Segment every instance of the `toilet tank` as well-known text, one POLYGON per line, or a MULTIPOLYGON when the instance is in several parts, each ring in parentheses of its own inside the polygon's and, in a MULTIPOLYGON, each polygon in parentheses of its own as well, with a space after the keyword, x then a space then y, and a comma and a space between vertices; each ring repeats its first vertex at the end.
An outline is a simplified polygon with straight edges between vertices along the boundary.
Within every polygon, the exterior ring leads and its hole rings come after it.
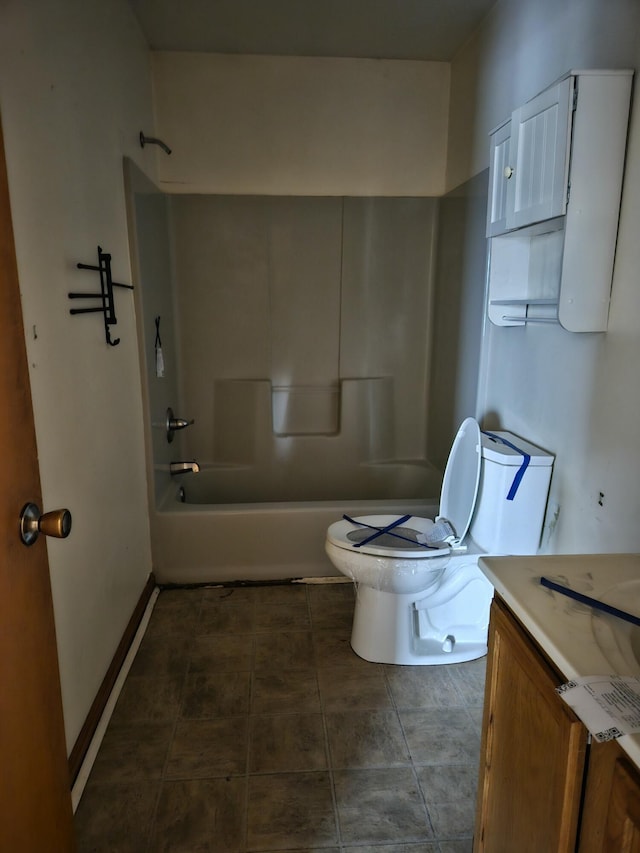
POLYGON ((479 488, 469 534, 485 553, 513 555, 536 553, 540 542, 553 464, 554 456, 511 433, 504 431, 494 431, 481 434, 482 444, 482 461, 479 488), (525 453, 530 457, 525 467, 525 453))

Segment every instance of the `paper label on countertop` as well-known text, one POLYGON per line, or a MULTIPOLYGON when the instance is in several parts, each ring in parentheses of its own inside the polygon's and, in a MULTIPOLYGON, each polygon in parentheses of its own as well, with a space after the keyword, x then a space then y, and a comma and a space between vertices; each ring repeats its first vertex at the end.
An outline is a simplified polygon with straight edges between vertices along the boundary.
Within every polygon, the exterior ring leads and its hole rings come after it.
POLYGON ((607 675, 577 678, 558 687, 556 691, 582 721, 596 740, 602 742, 614 739, 621 736, 640 732, 640 677, 607 675))

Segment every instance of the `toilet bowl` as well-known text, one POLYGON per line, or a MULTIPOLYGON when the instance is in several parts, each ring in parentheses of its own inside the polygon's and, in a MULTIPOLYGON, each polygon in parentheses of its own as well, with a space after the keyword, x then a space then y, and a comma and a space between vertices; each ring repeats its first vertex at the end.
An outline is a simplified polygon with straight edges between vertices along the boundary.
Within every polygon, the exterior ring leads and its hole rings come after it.
POLYGON ((451 663, 471 660, 486 654, 489 611, 493 589, 478 567, 478 559, 483 555, 536 553, 541 533, 553 461, 552 455, 508 432, 482 433, 475 419, 464 420, 454 440, 443 479, 439 516, 434 520, 412 516, 375 515, 343 518, 329 526, 324 550, 335 567, 358 585, 351 641, 352 649, 367 661, 410 665, 451 663))

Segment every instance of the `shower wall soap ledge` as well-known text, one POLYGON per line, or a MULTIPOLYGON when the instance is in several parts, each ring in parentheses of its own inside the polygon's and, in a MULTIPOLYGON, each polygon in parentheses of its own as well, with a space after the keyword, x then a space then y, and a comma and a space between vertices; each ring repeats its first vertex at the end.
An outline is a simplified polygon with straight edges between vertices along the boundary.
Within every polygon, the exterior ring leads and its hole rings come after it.
POLYGON ((272 407, 273 431, 277 436, 298 435, 336 435, 340 428, 340 397, 339 386, 273 386, 272 391, 272 407))

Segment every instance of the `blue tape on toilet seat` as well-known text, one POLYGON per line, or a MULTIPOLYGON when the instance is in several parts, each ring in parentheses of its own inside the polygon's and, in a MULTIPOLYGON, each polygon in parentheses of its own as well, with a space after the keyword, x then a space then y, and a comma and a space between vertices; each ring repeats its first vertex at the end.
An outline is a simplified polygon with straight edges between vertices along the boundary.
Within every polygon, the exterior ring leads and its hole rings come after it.
POLYGON ((410 515, 405 515, 398 518, 384 527, 379 529, 361 542, 356 544, 355 547, 360 547, 389 532, 394 528, 399 526, 409 520, 410 515))
POLYGON ((372 529, 376 531, 373 535, 359 543, 354 543, 352 547, 361 547, 384 534, 391 536, 410 543, 419 548, 423 548, 431 550, 440 550, 438 546, 431 545, 411 539, 398 533, 393 529, 408 520, 412 516, 405 516, 393 522, 389 525, 381 528, 370 525, 352 518, 343 513, 343 519, 355 525, 372 529))
POLYGON ((507 446, 518 453, 523 456, 523 461, 515 476, 506 498, 508 501, 513 501, 522 480, 531 460, 531 456, 506 439, 493 433, 482 430, 483 434, 507 446))

